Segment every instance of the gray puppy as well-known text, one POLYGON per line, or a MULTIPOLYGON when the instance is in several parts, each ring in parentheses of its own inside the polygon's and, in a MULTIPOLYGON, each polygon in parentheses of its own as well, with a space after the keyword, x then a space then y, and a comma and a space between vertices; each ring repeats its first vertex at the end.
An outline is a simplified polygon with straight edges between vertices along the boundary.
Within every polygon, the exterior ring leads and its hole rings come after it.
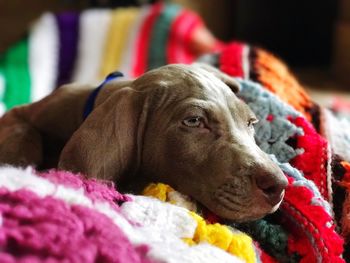
POLYGON ((193 197, 219 216, 239 222, 260 218, 269 213, 274 212, 282 201, 287 181, 281 170, 254 142, 254 124, 257 120, 254 114, 245 103, 236 97, 239 86, 235 80, 211 67, 197 64, 191 65, 176 64, 155 69, 132 81, 109 81, 100 88, 98 94, 94 87, 74 84, 63 86, 52 94, 38 102, 13 109, 0 119, 0 162, 18 165, 35 165, 42 168, 58 167, 58 168, 82 173, 89 177, 112 180, 125 189, 139 189, 151 181, 167 183, 179 191, 193 197), (94 93, 93 108, 85 120, 83 116, 87 101, 91 100, 91 93, 94 93))

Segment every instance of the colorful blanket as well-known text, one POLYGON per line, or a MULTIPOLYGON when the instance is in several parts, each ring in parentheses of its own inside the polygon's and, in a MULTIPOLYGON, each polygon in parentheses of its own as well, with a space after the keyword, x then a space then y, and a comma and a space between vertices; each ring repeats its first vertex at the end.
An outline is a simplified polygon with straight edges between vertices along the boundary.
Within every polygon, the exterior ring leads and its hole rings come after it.
POLYGON ((4 257, 19 261, 29 258, 61 260, 63 256, 78 263, 90 250, 94 251, 84 262, 94 262, 102 258, 104 262, 114 262, 118 256, 124 262, 136 262, 143 260, 147 262, 232 262, 238 258, 248 262, 342 262, 343 240, 335 230, 336 226, 333 218, 332 203, 328 200, 332 195, 328 186, 327 171, 330 166, 322 167, 322 162, 327 161, 328 155, 322 155, 322 151, 327 151, 326 140, 319 136, 310 123, 298 112, 257 83, 240 79, 241 89, 238 95, 249 104, 261 121, 256 130, 256 140, 260 147, 268 152, 285 173, 289 181, 285 198, 278 212, 261 220, 244 224, 235 224, 220 219, 202 209, 195 202, 166 186, 160 184, 150 185, 143 194, 157 198, 161 201, 140 196, 119 194, 113 188, 94 181, 86 181, 75 175, 53 171, 39 175, 29 170, 23 172, 12 168, 5 168, 0 173, 3 191, 6 195, 0 199, 5 210, 1 212, 4 231, 2 249, 4 257), (81 205, 96 209, 68 218, 77 206, 81 205), (76 255, 66 247, 73 248, 86 243, 87 251, 81 250, 82 255, 76 255), (79 193, 84 193, 83 197, 78 197, 62 186, 74 187, 79 193), (114 220, 105 222, 94 213, 98 212, 109 216, 114 220), (118 216, 106 208, 108 205, 123 214, 118 216), (108 244, 99 239, 109 238, 114 241, 108 244), (97 227, 103 222, 103 227, 112 237, 97 227), (71 225, 77 226, 79 232, 75 234, 71 225), (43 231, 48 232, 48 239, 42 237, 43 231), (56 205, 60 214, 55 216, 56 205), (46 202, 50 213, 44 209, 46 202), (51 228, 58 232, 49 233, 51 228), (85 200, 86 196, 93 200, 85 200), (78 256, 74 260, 69 257, 78 256), (119 235, 123 237, 121 242, 119 235), (131 253, 134 249, 136 254, 131 253))
MULTIPOLYGON (((11 168, 2 168, 0 172, 1 249, 0 262, 35 262, 44 260, 78 262, 201 262, 342 262, 350 260, 350 199, 348 194, 350 187, 350 123, 346 120, 340 120, 329 111, 314 103, 283 62, 262 49, 235 42, 226 44, 216 41, 210 48, 215 53, 199 59, 208 61, 223 71, 239 79, 241 90, 238 96, 248 104, 261 120, 256 127, 256 140, 259 146, 275 160, 288 177, 289 183, 284 202, 276 213, 258 221, 244 224, 235 224, 222 220, 199 206, 195 202, 166 186, 159 184, 149 186, 144 193, 160 200, 142 196, 121 195, 106 183, 83 180, 77 175, 53 171, 41 174, 28 170, 24 171, 11 168)), ((33 27, 28 37, 0 56, 0 97, 3 111, 19 104, 39 99, 53 90, 56 85, 70 81, 94 82, 116 68, 131 76, 137 76, 147 70, 168 63, 190 63, 201 54, 195 48, 200 39, 194 37, 197 28, 204 27, 197 15, 173 5, 157 4, 139 9, 91 10, 82 13, 46 14, 33 27)))
MULTIPOLYGON (((257 142, 263 150, 269 153, 273 153, 280 162, 287 162, 299 171, 309 185, 314 184, 324 200, 330 205, 329 215, 334 218, 337 232, 345 238, 345 251, 343 255, 345 259, 349 260, 349 194, 349 144, 350 140, 349 131, 349 121, 345 119, 339 119, 330 111, 314 103, 297 80, 290 72, 286 65, 273 55, 259 48, 236 42, 228 44, 220 53, 211 55, 210 59, 206 59, 223 71, 233 76, 254 81, 268 96, 249 89, 243 89, 243 94, 239 94, 251 107, 262 121, 257 127, 257 142), (284 120, 276 119, 276 115, 282 116, 291 123, 286 124, 284 120), (290 124, 294 124, 297 129, 290 129, 290 124), (279 140, 285 141, 285 145, 280 145, 279 140), (285 153, 290 156, 284 159, 285 153), (287 109, 292 107, 292 113, 287 109), (277 110, 276 105, 280 105, 277 110)), ((302 223, 301 217, 298 224, 306 226, 313 222, 317 224, 322 220, 317 211, 312 217, 302 223)), ((325 240, 327 236, 318 236, 320 232, 308 233, 309 238, 316 240, 325 240)), ((298 195, 299 190, 291 197, 296 198, 292 201, 294 205, 301 200, 298 195)), ((306 248, 302 241, 298 243, 300 249, 306 248)), ((314 262, 315 259, 309 259, 304 262, 314 262)), ((292 216, 298 218, 298 214, 292 216)), ((259 227, 258 232, 263 231, 259 227)), ((301 260, 298 256, 296 261, 301 260)), ((316 211, 312 208, 312 213, 316 211)))
POLYGON ((170 63, 190 63, 199 55, 206 51, 215 50, 220 46, 220 42, 210 35, 199 16, 192 12, 172 4, 159 3, 154 5, 146 5, 140 8, 92 9, 80 13, 74 12, 55 14, 47 13, 37 20, 28 32, 28 36, 0 56, 0 113, 17 105, 37 100, 47 95, 60 85, 70 82, 97 83, 111 72, 117 69, 130 77, 138 76, 150 69, 170 63), (204 35, 206 41, 201 41, 204 35))
MULTIPOLYGON (((163 202, 151 197, 128 195, 123 195, 117 192, 112 182, 98 182, 94 180, 84 180, 80 176, 64 172, 52 171, 40 174, 29 168, 24 170, 4 166, 0 171, 0 261, 4 263, 21 262, 133 262, 149 263, 154 262, 218 262, 222 263, 255 262, 255 258, 258 252, 250 237, 234 229, 216 224, 208 224, 199 216, 184 208, 163 202)), ((171 195, 174 201, 185 203, 186 199, 175 192, 171 195)))

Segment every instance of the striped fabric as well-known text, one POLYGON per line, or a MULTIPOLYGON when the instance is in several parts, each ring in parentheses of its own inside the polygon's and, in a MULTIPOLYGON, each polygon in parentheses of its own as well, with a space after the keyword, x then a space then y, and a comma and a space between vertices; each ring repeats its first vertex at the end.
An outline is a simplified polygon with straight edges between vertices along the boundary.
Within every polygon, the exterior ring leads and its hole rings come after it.
POLYGON ((28 37, 15 45, 5 53, 0 55, 0 113, 17 105, 38 100, 47 95, 60 85, 70 82, 76 81, 84 83, 97 83, 112 71, 120 70, 128 77, 137 77, 146 71, 168 63, 189 63, 197 58, 197 54, 191 50, 191 38, 194 32, 199 26, 203 26, 201 19, 195 14, 173 4, 158 3, 153 5, 146 5, 139 8, 97 9, 87 10, 81 13, 69 12, 56 15, 46 13, 36 21, 28 33, 28 37))

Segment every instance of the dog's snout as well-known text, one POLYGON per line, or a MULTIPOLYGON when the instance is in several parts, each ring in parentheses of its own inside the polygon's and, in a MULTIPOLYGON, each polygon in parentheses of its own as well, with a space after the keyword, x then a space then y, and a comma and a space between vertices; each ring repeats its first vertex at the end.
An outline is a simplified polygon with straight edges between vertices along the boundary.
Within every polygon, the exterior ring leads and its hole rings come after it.
POLYGON ((260 168, 260 169, 256 171, 255 178, 256 184, 259 189, 260 189, 271 205, 275 205, 277 204, 282 200, 285 188, 287 187, 288 182, 286 178, 282 172, 277 169, 274 171, 267 171, 266 169, 260 168))

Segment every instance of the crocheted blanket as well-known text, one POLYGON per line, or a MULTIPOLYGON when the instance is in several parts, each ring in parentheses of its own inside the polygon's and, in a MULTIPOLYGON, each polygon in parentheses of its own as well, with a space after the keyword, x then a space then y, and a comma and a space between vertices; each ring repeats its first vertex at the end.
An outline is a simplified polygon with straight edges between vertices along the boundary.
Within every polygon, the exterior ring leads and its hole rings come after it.
POLYGON ((260 119, 260 123, 256 128, 256 139, 259 146, 271 156, 288 177, 289 183, 283 203, 276 213, 258 221, 242 224, 236 224, 222 220, 202 209, 191 199, 163 184, 153 184, 144 189, 144 195, 158 198, 130 195, 123 195, 114 190, 113 183, 82 179, 79 175, 56 171, 40 174, 28 169, 24 171, 13 168, 0 168, 1 253, 0 262, 19 262, 31 259, 35 262, 47 259, 54 261, 67 260, 71 262, 116 262, 118 258, 125 262, 342 262, 343 240, 337 232, 330 200, 333 195, 327 178, 332 166, 327 164, 329 156, 327 142, 300 113, 255 82, 240 79, 241 89, 238 95, 247 102, 260 119))
MULTIPOLYGON (((251 107, 261 121, 256 128, 256 140, 260 147, 268 153, 272 153, 279 161, 289 164, 300 173, 304 181, 297 184, 306 188, 297 190, 294 194, 288 197, 288 191, 282 210, 286 208, 286 202, 293 204, 286 216, 291 217, 299 221, 298 225, 309 229, 308 237, 317 242, 324 242, 329 236, 320 234, 319 230, 311 230, 314 226, 318 227, 324 225, 321 214, 312 208, 308 213, 314 213, 303 222, 304 211, 291 211, 303 201, 301 193, 308 187, 315 194, 320 195, 324 205, 320 205, 333 219, 337 233, 345 240, 343 257, 346 261, 350 261, 350 227, 349 206, 350 202, 349 195, 350 127, 349 120, 337 118, 331 111, 321 107, 311 99, 303 88, 284 63, 273 55, 259 48, 236 42, 228 44, 219 54, 212 55, 211 63, 230 75, 244 79, 242 83, 243 89, 240 95, 251 107), (247 85, 248 80, 254 81, 255 85, 247 85), (256 89, 248 87, 256 85, 256 89)), ((297 246, 307 254, 308 249, 304 242, 298 242, 297 246)), ((317 258, 317 262, 323 261, 322 256, 317 258)), ((304 262, 314 262, 315 258, 304 262)), ((318 201, 312 200, 315 205, 318 201)), ((303 209, 308 210, 305 206, 303 209)))
POLYGON ((0 262, 6 263, 17 262, 148 262, 243 262, 236 256, 249 259, 251 263, 254 252, 251 239, 240 233, 231 230, 208 225, 198 216, 191 214, 188 210, 147 197, 121 194, 116 191, 112 183, 105 183, 82 179, 79 175, 55 171, 39 174, 29 168, 24 170, 4 166, 0 171, 0 211, 1 217, 0 226, 0 262), (199 241, 212 237, 218 237, 217 230, 231 237, 231 252, 238 251, 237 256, 227 253, 217 247, 224 243, 218 238, 214 245, 199 241), (202 234, 205 229, 213 233, 202 234))
MULTIPOLYGON (((119 258, 124 262, 236 262, 340 262, 349 261, 350 217, 350 125, 348 121, 338 119, 329 111, 314 103, 283 62, 264 50, 241 43, 224 44, 218 41, 210 49, 216 53, 203 58, 224 72, 240 79, 241 89, 239 96, 250 106, 260 119, 256 129, 256 140, 259 146, 277 162, 288 178, 289 182, 284 202, 276 213, 258 221, 239 225, 223 221, 201 209, 192 201, 166 186, 157 184, 145 189, 145 195, 152 195, 161 201, 144 196, 122 195, 115 191, 109 183, 83 180, 77 175, 53 171, 41 174, 28 170, 24 171, 11 168, 0 168, 0 183, 1 239, 0 262, 21 262, 50 260, 76 262, 118 262, 119 258)), ((199 54, 192 44, 202 40, 194 38, 195 31, 204 25, 197 15, 173 5, 162 3, 137 9, 89 10, 82 13, 46 14, 33 26, 27 37, 0 56, 0 112, 16 105, 36 100, 50 93, 56 85, 70 81, 95 82, 117 68, 130 76, 137 76, 149 69, 168 63, 191 63, 199 54)))
MULTIPOLYGON (((1 262, 158 262, 276 262, 261 249, 259 244, 253 241, 251 237, 235 228, 216 223, 211 223, 192 211, 197 210, 195 202, 175 191, 168 186, 160 184, 152 184, 145 190, 145 194, 153 196, 160 200, 145 196, 125 195, 118 193, 111 182, 99 182, 95 180, 85 180, 80 176, 65 172, 53 171, 38 173, 30 168, 25 170, 4 166, 0 171, 0 201, 1 225, 0 230, 1 262)), ((336 253, 328 257, 326 262, 342 262, 336 253)), ((275 238, 284 240, 279 233, 275 238)))
POLYGON ((117 69, 127 76, 133 77, 138 76, 150 69, 170 63, 190 63, 204 51, 210 51, 220 46, 220 42, 213 38, 207 30, 198 15, 177 5, 161 3, 146 5, 139 8, 91 9, 80 13, 76 12, 67 12, 58 14, 46 13, 36 21, 30 29, 27 36, 13 46, 0 56, 0 113, 17 105, 37 100, 47 95, 60 85, 70 82, 97 83, 111 72, 117 69))

